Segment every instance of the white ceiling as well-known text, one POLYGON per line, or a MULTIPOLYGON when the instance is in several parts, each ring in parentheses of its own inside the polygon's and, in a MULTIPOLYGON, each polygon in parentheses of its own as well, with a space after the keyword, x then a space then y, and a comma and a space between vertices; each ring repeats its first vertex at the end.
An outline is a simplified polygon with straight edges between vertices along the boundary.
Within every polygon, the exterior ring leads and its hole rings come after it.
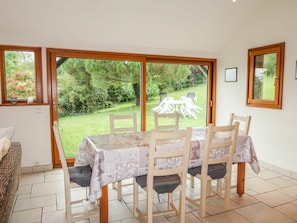
POLYGON ((234 3, 230 0, 100 0, 53 0, 49 1, 43 0, 0 0, 0 44, 14 42, 27 45, 32 43, 46 47, 56 47, 112 50, 117 49, 136 51, 142 51, 149 48, 153 52, 169 52, 173 49, 182 52, 204 52, 215 55, 230 41, 234 40, 243 29, 250 25, 251 18, 255 19, 262 10, 267 10, 267 6, 283 0, 238 0, 234 3))

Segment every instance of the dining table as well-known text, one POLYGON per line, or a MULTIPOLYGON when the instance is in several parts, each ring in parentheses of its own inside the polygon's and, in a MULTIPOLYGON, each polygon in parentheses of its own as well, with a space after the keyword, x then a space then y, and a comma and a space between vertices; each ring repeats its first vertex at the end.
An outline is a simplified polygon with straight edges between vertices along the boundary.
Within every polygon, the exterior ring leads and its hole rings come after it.
MULTIPOLYGON (((80 145, 75 161, 75 166, 80 166, 89 165, 92 169, 92 174, 89 191, 89 197, 90 201, 95 201, 100 198, 100 223, 108 223, 108 184, 133 177, 144 175, 147 173, 147 166, 149 150, 149 141, 150 131, 144 131, 142 132, 123 134, 102 134, 87 136, 84 137, 80 145)), ((236 148, 233 161, 238 165, 237 172, 237 192, 240 196, 244 193, 245 171, 245 165, 247 162, 255 173, 259 173, 260 169, 253 143, 252 138, 248 136, 239 135, 237 139, 236 148)), ((192 128, 192 138, 190 155, 189 160, 189 168, 202 165, 203 156, 207 129, 205 126, 200 128, 192 128)))

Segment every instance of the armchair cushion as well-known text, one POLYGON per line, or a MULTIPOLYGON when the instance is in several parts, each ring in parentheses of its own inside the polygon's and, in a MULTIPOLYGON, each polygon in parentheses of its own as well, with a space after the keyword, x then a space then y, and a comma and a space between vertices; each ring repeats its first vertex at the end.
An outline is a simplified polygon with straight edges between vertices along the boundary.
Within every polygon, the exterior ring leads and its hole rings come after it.
POLYGON ((0 138, 0 161, 1 161, 3 157, 7 154, 11 144, 10 140, 8 138, 4 137, 5 138, 0 138))
POLYGON ((15 128, 11 126, 12 127, 0 127, 0 138, 4 138, 5 137, 11 140, 12 140, 13 134, 14 136, 15 128))
POLYGON ((90 182, 92 174, 92 170, 90 166, 78 166, 76 167, 72 167, 68 168, 69 176, 70 174, 70 181, 73 182, 74 182, 82 187, 86 187, 90 186, 90 182))
MULTIPOLYGON (((165 193, 169 193, 173 191, 179 185, 181 181, 179 176, 176 173, 175 175, 161 176, 157 177, 159 176, 154 177, 154 183, 153 187, 155 191, 159 194, 165 193)), ((142 187, 146 187, 147 183, 147 175, 144 175, 136 177, 136 182, 142 187)))
MULTIPOLYGON (((226 165, 222 164, 213 164, 208 166, 208 175, 213 179, 219 179, 224 177, 227 171, 226 169, 226 165)), ((202 166, 198 166, 198 167, 189 168, 188 171, 189 174, 193 176, 196 176, 197 174, 201 174, 201 170, 202 166)))

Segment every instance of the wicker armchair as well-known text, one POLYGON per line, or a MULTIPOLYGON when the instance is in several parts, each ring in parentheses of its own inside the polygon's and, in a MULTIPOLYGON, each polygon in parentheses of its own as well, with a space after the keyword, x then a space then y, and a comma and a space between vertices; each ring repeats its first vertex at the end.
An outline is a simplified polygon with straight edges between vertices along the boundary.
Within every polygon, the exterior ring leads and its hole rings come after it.
POLYGON ((21 144, 18 142, 12 142, 7 154, 4 156, 0 162, 0 223, 5 223, 9 222, 9 220, 13 207, 19 183, 21 172, 21 157, 22 153, 21 148, 21 144))

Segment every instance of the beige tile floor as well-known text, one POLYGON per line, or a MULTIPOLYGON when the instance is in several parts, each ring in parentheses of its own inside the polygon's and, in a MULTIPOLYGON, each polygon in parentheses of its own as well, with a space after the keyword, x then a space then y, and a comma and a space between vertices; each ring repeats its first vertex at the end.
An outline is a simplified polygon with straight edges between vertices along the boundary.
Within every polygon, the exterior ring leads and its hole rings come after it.
MULTIPOLYGON (((246 184, 246 193, 241 197, 237 196, 234 190, 232 193, 232 201, 228 210, 224 209, 222 200, 215 198, 209 199, 207 203, 207 216, 201 219, 196 208, 187 203, 186 212, 186 223, 196 222, 211 223, 268 223, 297 223, 297 180, 289 177, 278 174, 268 169, 261 167, 261 172, 257 175, 252 172, 247 165, 246 184)), ((16 201, 10 223, 65 223, 65 206, 63 190, 63 174, 61 169, 55 169, 51 171, 36 173, 22 175, 16 201)), ((109 186, 109 222, 116 223, 136 223, 141 222, 135 218, 134 219, 131 211, 133 198, 132 193, 132 187, 124 189, 124 200, 121 202, 116 199, 116 192, 109 186)), ((160 217, 154 220, 159 223, 177 222, 175 216, 172 215, 164 217, 160 217)), ((197 180, 195 189, 188 187, 187 192, 189 196, 196 196, 199 190, 199 183, 197 180)), ((156 203, 156 208, 161 208, 164 204, 161 199, 161 203, 156 203)), ((100 221, 97 219, 91 219, 91 223, 100 221)), ((78 194, 82 191, 74 191, 78 194)))

